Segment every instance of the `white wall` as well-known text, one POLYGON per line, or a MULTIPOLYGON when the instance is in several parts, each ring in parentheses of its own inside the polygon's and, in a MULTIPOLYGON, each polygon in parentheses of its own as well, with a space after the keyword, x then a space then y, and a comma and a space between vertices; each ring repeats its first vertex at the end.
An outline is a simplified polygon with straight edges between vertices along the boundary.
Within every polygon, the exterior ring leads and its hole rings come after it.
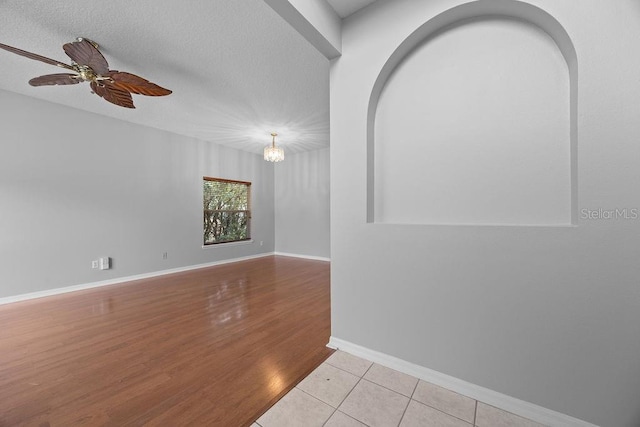
POLYGON ((616 209, 640 207, 640 120, 640 78, 640 57, 635 53, 640 35, 640 5, 634 0, 597 1, 563 2, 540 0, 529 1, 552 15, 565 29, 576 47, 578 69, 577 92, 577 210, 580 214, 574 227, 401 225, 368 223, 368 160, 367 152, 368 106, 377 77, 397 47, 428 20, 465 1, 460 0, 383 0, 343 21, 343 56, 333 61, 331 71, 331 187, 332 336, 351 342, 601 426, 628 427, 640 425, 640 411, 636 397, 640 395, 640 262, 640 219, 584 219, 584 209, 616 209))
POLYGON ((329 163, 329 148, 325 149, 286 155, 285 161, 275 164, 275 233, 276 237, 275 248, 277 252, 282 253, 324 258, 330 258, 329 163))
POLYGON ((274 251, 274 183, 272 166, 258 155, 112 119, 2 91, 0 95, 0 202, 0 297, 11 296, 268 252, 274 251), (252 181, 253 214, 252 231, 253 243, 202 248, 202 178, 206 176, 252 181), (101 256, 113 257, 113 270, 91 270, 91 261, 101 256), (162 252, 168 252, 168 259, 162 260, 162 252))
POLYGON ((461 24, 422 43, 397 67, 387 82, 379 99, 375 121, 375 221, 387 223, 457 224, 571 224, 570 77, 564 57, 551 37, 537 27, 513 20, 493 17, 461 24))

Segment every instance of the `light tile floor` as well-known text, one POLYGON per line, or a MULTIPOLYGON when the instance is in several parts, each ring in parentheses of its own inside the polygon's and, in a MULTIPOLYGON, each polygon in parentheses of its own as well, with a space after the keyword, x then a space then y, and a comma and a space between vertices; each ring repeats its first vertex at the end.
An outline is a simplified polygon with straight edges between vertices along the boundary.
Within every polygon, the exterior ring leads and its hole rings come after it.
POLYGON ((542 425, 443 388, 343 352, 337 351, 257 420, 252 427, 403 427, 543 427, 542 425))

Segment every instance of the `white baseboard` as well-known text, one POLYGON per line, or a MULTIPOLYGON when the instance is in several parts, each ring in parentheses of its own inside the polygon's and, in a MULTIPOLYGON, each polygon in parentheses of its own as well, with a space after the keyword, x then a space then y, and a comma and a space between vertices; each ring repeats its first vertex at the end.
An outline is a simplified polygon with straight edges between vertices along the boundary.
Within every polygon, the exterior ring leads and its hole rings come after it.
POLYGON ((299 258, 322 261, 330 262, 330 258, 322 257, 307 255, 297 254, 278 252, 274 252, 273 254, 278 256, 282 256, 299 258))
POLYGON ((337 349, 429 382, 509 412, 523 417, 550 427, 599 427, 595 425, 555 411, 509 396, 412 363, 403 360, 332 336, 326 347, 337 349))
POLYGON ((0 298, 0 305, 16 302, 39 298, 88 289, 116 284, 143 279, 161 276, 181 272, 205 268, 225 264, 275 255, 273 252, 258 254, 207 263, 175 268, 136 275, 117 278, 101 281, 41 291, 6 297, 0 298))

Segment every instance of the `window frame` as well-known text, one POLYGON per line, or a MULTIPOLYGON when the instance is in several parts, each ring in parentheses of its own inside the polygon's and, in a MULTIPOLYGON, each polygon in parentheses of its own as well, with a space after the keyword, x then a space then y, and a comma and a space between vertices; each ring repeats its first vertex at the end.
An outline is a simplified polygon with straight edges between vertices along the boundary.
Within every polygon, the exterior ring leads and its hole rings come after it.
POLYGON ((204 188, 202 196, 203 205, 203 239, 202 241, 203 247, 208 247, 225 244, 251 241, 251 226, 252 214, 251 191, 252 182, 248 181, 234 180, 222 178, 203 176, 203 184, 207 181, 242 185, 246 186, 247 196, 247 209, 243 210, 220 210, 204 209, 204 188), (204 234, 205 230, 206 216, 212 212, 225 212, 242 213, 244 212, 247 218, 246 229, 246 238, 213 242, 207 243, 204 234))

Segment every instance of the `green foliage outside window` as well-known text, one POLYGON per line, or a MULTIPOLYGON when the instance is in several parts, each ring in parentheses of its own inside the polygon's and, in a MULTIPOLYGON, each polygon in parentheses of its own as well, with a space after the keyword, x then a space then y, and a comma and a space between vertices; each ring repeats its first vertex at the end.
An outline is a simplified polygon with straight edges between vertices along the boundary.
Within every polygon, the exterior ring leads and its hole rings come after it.
POLYGON ((203 182, 204 228, 204 244, 206 245, 246 240, 250 239, 250 187, 251 183, 247 182, 226 180, 215 178, 204 177, 203 182))

